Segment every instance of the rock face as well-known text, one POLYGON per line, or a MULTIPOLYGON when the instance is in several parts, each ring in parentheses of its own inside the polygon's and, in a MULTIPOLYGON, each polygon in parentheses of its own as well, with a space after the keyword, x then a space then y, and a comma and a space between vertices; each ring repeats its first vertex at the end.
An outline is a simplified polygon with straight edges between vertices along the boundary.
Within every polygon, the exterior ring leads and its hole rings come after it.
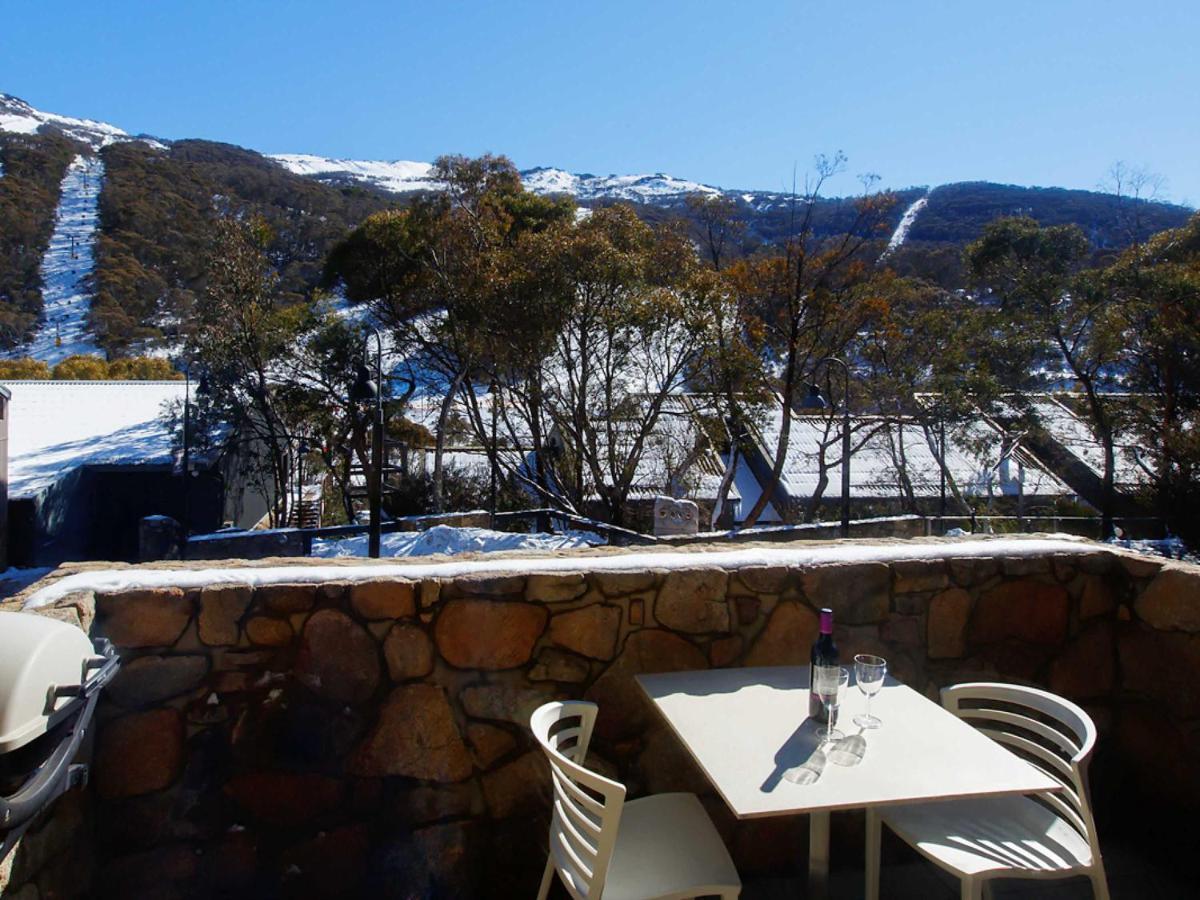
POLYGON ((773 610, 765 627, 747 653, 744 664, 748 666, 799 665, 808 664, 810 650, 819 632, 819 617, 812 609, 794 601, 782 601, 773 610))
POLYGON ((971 642, 988 643, 1008 639, 1012 639, 1033 644, 1053 644, 1061 642, 1066 636, 1069 612, 1069 596, 1062 586, 1029 579, 1021 579, 1003 583, 981 594, 977 603, 970 631, 971 642))
POLYGON ((296 666, 297 676, 316 693, 330 700, 353 704, 363 702, 373 694, 380 678, 379 648, 369 633, 345 614, 336 610, 324 609, 313 614, 308 620, 303 631, 296 666))
POLYGON ((1154 578, 1136 601, 1135 610, 1140 617, 1157 629, 1183 631, 1192 633, 1200 632, 1200 597, 1197 590, 1197 576, 1189 569, 1164 567, 1154 578))
POLYGON ((707 668, 707 659, 701 650, 683 638, 664 630, 649 629, 631 633, 620 654, 594 683, 586 696, 599 704, 600 710, 596 728, 604 737, 613 738, 637 733, 645 720, 648 702, 634 681, 635 674, 693 670, 707 668))
POLYGON ((966 628, 971 608, 971 596, 965 589, 952 588, 934 596, 930 602, 927 629, 927 648, 930 659, 962 658, 966 651, 966 628))
POLYGON ((377 722, 351 763, 353 774, 368 776, 384 776, 399 775, 441 782, 462 781, 472 773, 472 764, 470 755, 463 741, 445 694, 440 688, 429 684, 411 684, 395 688, 383 705, 377 722))
POLYGON ((351 602, 356 612, 365 619, 376 620, 401 618, 411 616, 415 613, 415 591, 413 583, 393 581, 376 581, 353 584, 350 590, 351 602))
POLYGON ((211 647, 237 644, 239 633, 239 624, 251 601, 251 588, 243 586, 204 588, 200 594, 200 611, 198 623, 200 640, 211 647))
POLYGON ((209 670, 209 661, 206 656, 196 655, 164 656, 151 655, 140 657, 124 664, 107 690, 110 697, 122 706, 131 707, 148 706, 193 690, 202 684, 209 670))
POLYGON ((426 676, 432 671, 434 664, 434 651, 432 643, 422 628, 410 623, 399 622, 388 632, 383 647, 389 674, 393 681, 398 681, 426 676))
POLYGON ((545 628, 549 614, 544 606, 518 601, 498 601, 478 599, 461 599, 448 602, 435 622, 435 638, 441 655, 453 666, 465 669, 499 670, 520 666, 530 659, 535 645, 545 628))

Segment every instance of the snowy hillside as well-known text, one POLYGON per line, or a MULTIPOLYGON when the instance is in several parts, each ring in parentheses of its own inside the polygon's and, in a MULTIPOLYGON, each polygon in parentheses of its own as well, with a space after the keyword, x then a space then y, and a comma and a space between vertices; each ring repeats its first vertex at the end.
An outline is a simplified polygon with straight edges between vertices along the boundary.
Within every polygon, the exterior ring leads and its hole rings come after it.
POLYGON ((104 165, 99 159, 76 156, 64 177, 53 233, 40 269, 43 285, 43 314, 38 328, 30 341, 3 354, 9 358, 30 356, 54 365, 70 355, 84 353, 103 354, 86 330, 91 294, 88 283, 93 267, 93 254, 98 215, 98 199, 104 176, 104 165))
POLYGON ((95 150, 115 141, 135 139, 121 129, 103 122, 62 116, 37 110, 24 101, 7 94, 0 93, 0 131, 27 134, 34 134, 43 126, 52 126, 62 131, 65 135, 88 145, 95 150))
POLYGON ((928 203, 929 197, 928 193, 912 203, 905 211, 891 237, 883 254, 885 258, 901 246, 902 246, 918 216, 928 203))
POLYGON ((434 189, 436 185, 428 176, 432 167, 430 163, 403 161, 374 161, 331 159, 303 154, 279 154, 269 156, 295 174, 326 179, 348 179, 365 183, 386 191, 397 193, 434 189))

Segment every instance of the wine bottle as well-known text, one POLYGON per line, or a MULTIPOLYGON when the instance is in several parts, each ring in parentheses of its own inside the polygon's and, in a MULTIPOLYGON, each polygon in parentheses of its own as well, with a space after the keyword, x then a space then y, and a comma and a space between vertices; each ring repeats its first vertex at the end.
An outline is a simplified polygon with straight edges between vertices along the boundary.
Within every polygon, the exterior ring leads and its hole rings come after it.
POLYGON ((833 639, 833 611, 824 607, 820 612, 820 633, 811 650, 811 659, 808 714, 809 718, 823 723, 827 722, 827 716, 820 698, 815 689, 815 671, 818 666, 836 666, 838 662, 838 651, 833 639))

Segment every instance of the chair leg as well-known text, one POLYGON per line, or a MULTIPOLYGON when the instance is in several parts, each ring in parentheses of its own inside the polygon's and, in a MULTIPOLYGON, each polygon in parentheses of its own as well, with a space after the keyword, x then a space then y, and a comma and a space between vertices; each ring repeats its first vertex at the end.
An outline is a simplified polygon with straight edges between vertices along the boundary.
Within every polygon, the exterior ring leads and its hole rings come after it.
POLYGON ((553 862, 553 857, 548 857, 537 897, 537 900, 546 900, 555 872, 555 868, 553 862))
POLYGON ((982 883, 971 879, 963 879, 961 883, 961 900, 982 900, 982 883))
POLYGON ((1106 876, 1103 864, 1098 864, 1089 873, 1089 877, 1092 883, 1094 897, 1098 900, 1109 900, 1110 897, 1107 882, 1106 876))
POLYGON ((880 880, 880 861, 882 824, 878 812, 873 808, 867 808, 866 813, 865 856, 865 894, 866 900, 879 900, 880 880))

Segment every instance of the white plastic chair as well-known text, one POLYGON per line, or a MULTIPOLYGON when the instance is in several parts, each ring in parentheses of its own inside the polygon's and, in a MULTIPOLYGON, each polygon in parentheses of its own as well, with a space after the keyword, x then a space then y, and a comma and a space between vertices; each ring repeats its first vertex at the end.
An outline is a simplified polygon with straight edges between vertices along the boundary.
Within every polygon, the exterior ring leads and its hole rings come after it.
POLYGON ((594 702, 549 702, 532 713, 531 728, 549 760, 552 785, 552 814, 549 832, 549 855, 537 899, 546 899, 556 870, 571 896, 580 900, 668 900, 714 895, 729 900, 740 896, 741 882, 722 840, 696 796, 686 793, 660 794, 625 803, 626 787, 583 766, 598 709, 594 702))
POLYGON ((952 800, 867 810, 866 891, 868 900, 878 900, 881 822, 930 860, 960 878, 963 900, 982 897, 992 878, 1055 879, 1085 874, 1091 880, 1095 897, 1108 900, 1109 895, 1088 793, 1087 768, 1097 738, 1093 720, 1080 707, 1047 691, 1007 684, 967 683, 942 690, 943 706, 1033 765, 1063 786, 1063 790, 1032 795, 952 800))

